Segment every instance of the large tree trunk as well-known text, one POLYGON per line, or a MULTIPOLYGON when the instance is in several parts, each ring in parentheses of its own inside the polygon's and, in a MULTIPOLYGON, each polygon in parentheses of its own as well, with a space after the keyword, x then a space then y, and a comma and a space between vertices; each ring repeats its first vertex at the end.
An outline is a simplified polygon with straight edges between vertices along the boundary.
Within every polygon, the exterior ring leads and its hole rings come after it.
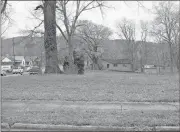
POLYGON ((97 57, 93 57, 93 61, 92 59, 93 63, 93 70, 101 70, 102 68, 99 63, 99 58, 97 57))
POLYGON ((147 45, 145 41, 144 46, 145 50, 144 51, 145 55, 144 59, 145 58, 144 60, 144 64, 147 64, 147 57, 148 59, 147 54, 148 56, 147 51, 147 45))
MULTIPOLYGON (((179 77, 180 75, 180 0, 179 3, 179 30, 178 43, 178 58, 177 56, 178 65, 179 77)), ((180 78, 179 80, 179 85, 180 83, 180 78)))
POLYGON ((143 64, 143 60, 142 55, 141 53, 140 64, 141 73, 142 72, 144 72, 143 64))
POLYGON ((68 39, 69 53, 68 62, 69 60, 69 69, 68 69, 70 73, 76 73, 77 71, 76 72, 77 69, 74 64, 74 59, 73 52, 73 48, 74 50, 71 38, 71 36, 69 36, 68 39))
POLYGON ((172 47, 171 42, 169 42, 169 46, 170 56, 170 70, 172 74, 173 72, 173 58, 172 47))
POLYGON ((45 54, 46 60, 45 73, 60 73, 60 70, 58 64, 57 51, 56 34, 56 18, 55 11, 56 1, 54 0, 52 1, 44 1, 44 27, 45 31, 44 40, 45 54))

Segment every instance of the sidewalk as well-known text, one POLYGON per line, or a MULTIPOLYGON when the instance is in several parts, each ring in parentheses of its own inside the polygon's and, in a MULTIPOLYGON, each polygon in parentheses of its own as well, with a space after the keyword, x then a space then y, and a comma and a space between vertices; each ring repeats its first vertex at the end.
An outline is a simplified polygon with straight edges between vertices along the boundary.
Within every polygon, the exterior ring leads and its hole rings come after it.
MULTIPOLYGON (((90 109, 95 110, 107 111, 114 110, 122 111, 123 114, 126 111, 132 112, 137 111, 149 111, 153 110, 162 111, 169 111, 171 112, 179 110, 179 103, 161 103, 139 102, 91 102, 87 102, 59 101, 46 101, 33 100, 29 101, 2 101, 2 109, 8 109, 5 111, 9 111, 14 116, 19 112, 26 111, 30 111, 34 112, 37 111, 42 112, 58 110, 62 109, 67 110, 68 108, 72 109, 72 112, 77 109, 84 109, 85 111, 90 109)), ((76 125, 51 125, 47 123, 48 124, 26 124, 25 125, 23 121, 19 123, 16 122, 10 126, 9 125, 8 123, 4 122, 1 124, 2 128, 2 130, 7 131, 34 131, 43 130, 56 131, 54 130, 63 131, 67 130, 70 131, 91 131, 89 130, 98 131, 129 131, 146 130, 167 131, 176 131, 180 130, 178 126, 168 126, 146 127, 142 128, 138 127, 125 127, 105 126, 97 125, 99 126, 84 125, 80 126, 76 125)), ((9 117, 8 113, 5 114, 9 117)))
POLYGON ((102 102, 81 102, 63 101, 42 101, 32 100, 30 101, 2 101, 2 107, 13 107, 11 108, 19 107, 23 107, 28 108, 26 107, 32 108, 51 109, 60 107, 69 108, 76 108, 93 109, 119 109, 128 111, 135 110, 178 110, 179 108, 179 103, 158 103, 140 102, 102 102))

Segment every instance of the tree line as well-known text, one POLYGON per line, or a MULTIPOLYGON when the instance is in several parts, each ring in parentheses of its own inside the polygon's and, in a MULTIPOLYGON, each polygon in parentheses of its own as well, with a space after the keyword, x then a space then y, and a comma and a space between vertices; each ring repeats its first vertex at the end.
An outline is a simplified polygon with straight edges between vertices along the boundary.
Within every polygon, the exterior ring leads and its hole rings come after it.
MULTIPOLYGON (((66 0, 46 1, 43 0, 35 9, 33 16, 37 18, 40 22, 40 26, 42 23, 44 26, 44 31, 37 30, 38 28, 31 30, 31 34, 43 33, 44 37, 44 44, 46 63, 45 73, 61 73, 58 64, 58 54, 56 36, 56 28, 60 32, 67 44, 68 50, 68 59, 70 68, 73 72, 74 64, 74 59, 73 54, 75 46, 72 42, 72 38, 76 37, 80 38, 83 45, 82 51, 87 54, 90 59, 92 60, 94 69, 101 69, 101 66, 98 64, 99 60, 102 56, 102 52, 98 50, 102 45, 102 41, 110 38, 113 33, 111 29, 105 26, 96 24, 91 21, 85 20, 80 20, 80 16, 85 12, 98 8, 103 16, 104 9, 108 7, 105 1, 79 1, 81 0, 73 1, 66 0), (38 12, 43 15, 43 19, 38 19, 36 15, 38 12)), ((179 39, 179 17, 178 6, 174 2, 162 1, 157 4, 159 5, 154 7, 153 11, 155 15, 155 19, 151 22, 143 21, 143 19, 140 23, 140 29, 137 29, 134 21, 126 18, 121 19, 116 22, 117 35, 121 38, 127 40, 128 50, 127 48, 128 57, 131 61, 133 65, 132 65, 135 70, 135 58, 139 57, 141 67, 141 71, 143 71, 142 66, 147 63, 147 55, 148 51, 146 43, 147 45, 148 38, 153 38, 157 44, 161 44, 168 45, 168 56, 170 67, 172 73, 175 64, 178 69, 179 59, 178 55, 179 39), (141 35, 140 44, 137 44, 137 40, 136 35, 138 31, 141 35)), ((157 60, 161 61, 162 56, 166 56, 164 52, 154 51, 157 55, 157 60)), ((8 1, 2 1, 1 4, 1 15, 4 12, 8 1)))

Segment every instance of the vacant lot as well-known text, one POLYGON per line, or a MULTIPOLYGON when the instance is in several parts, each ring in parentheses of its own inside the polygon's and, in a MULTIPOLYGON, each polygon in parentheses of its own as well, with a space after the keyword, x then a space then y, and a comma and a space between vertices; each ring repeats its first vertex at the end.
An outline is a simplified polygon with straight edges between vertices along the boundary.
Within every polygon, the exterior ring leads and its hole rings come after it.
POLYGON ((164 105, 163 107, 141 107, 140 103, 138 104, 138 108, 132 109, 136 104, 125 107, 126 105, 120 106, 121 102, 156 102, 177 102, 179 98, 178 81, 178 75, 149 75, 133 73, 125 73, 105 71, 101 72, 95 71, 93 72, 89 72, 84 75, 68 75, 28 76, 6 77, 2 78, 2 121, 10 124, 19 123, 61 124, 76 125, 111 126, 134 126, 140 128, 146 126, 179 126, 178 110, 176 108, 170 109, 164 105), (100 107, 101 102, 105 104, 100 107))
POLYGON ((60 75, 28 76, 29 75, 14 77, 6 77, 2 78, 2 100, 48 100, 71 101, 129 101, 138 102, 142 101, 153 102, 176 102, 179 100, 179 96, 178 75, 150 75, 134 73, 127 73, 104 71, 102 72, 96 71, 93 72, 89 72, 84 75, 60 75))

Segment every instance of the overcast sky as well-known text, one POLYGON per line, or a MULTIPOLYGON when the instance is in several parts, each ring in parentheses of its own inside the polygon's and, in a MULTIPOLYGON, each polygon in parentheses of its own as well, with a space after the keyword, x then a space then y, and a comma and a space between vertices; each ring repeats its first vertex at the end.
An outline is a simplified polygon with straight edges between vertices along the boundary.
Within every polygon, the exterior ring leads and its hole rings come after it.
MULTIPOLYGON (((100 11, 96 10, 86 12, 79 18, 81 19, 85 19, 90 20, 98 24, 102 24, 109 27, 110 28, 115 32, 117 31, 115 27, 116 21, 121 19, 124 17, 135 20, 137 28, 138 30, 139 26, 139 20, 145 20, 149 21, 153 20, 153 16, 155 16, 150 12, 143 8, 139 8, 138 10, 138 5, 136 1, 129 1, 125 2, 121 1, 108 1, 108 5, 114 7, 114 10, 113 8, 109 9, 106 9, 105 12, 104 18, 102 18, 100 11)), ((11 13, 11 17, 13 20, 13 24, 9 28, 4 35, 5 38, 20 36, 20 34, 18 32, 23 29, 31 28, 31 29, 38 24, 37 22, 33 21, 32 22, 30 18, 28 18, 30 15, 29 10, 33 10, 36 6, 39 1, 10 1, 11 4, 13 9, 13 13, 11 13)), ((158 3, 156 2, 148 1, 144 1, 143 4, 146 8, 151 10, 154 4, 158 3)), ((117 38, 117 36, 115 33, 112 38, 117 38)), ((140 37, 139 33, 137 36, 137 39, 141 38, 140 37)))

